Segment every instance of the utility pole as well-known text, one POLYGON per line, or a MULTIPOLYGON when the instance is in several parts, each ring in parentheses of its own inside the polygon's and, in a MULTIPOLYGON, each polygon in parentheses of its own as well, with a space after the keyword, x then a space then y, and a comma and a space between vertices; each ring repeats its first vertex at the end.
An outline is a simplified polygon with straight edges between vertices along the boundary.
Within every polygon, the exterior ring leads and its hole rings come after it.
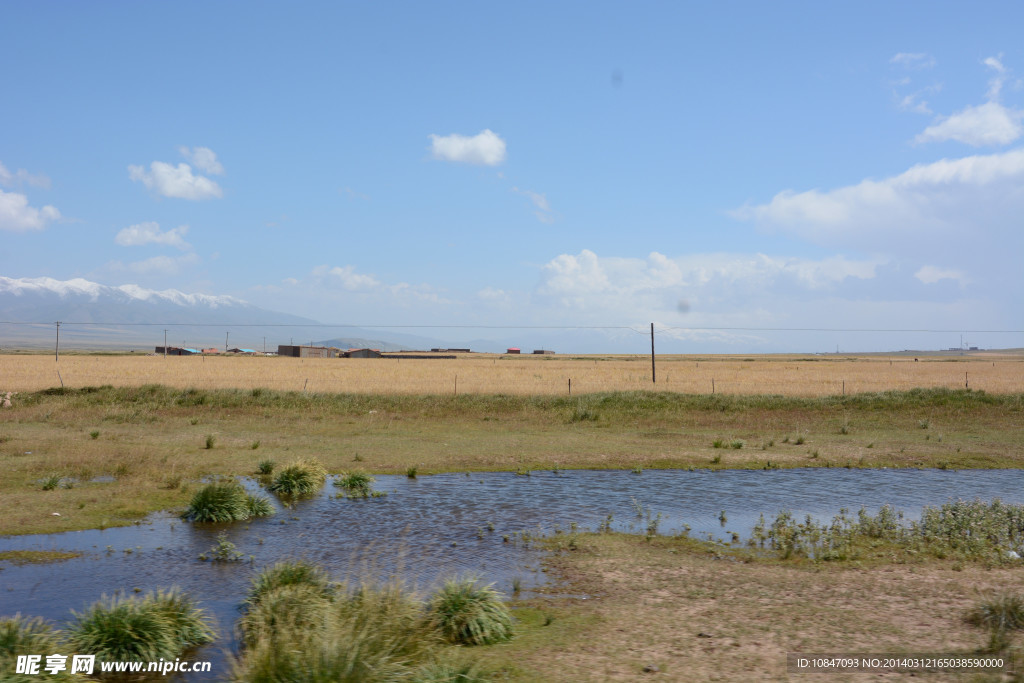
POLYGON ((163 352, 164 358, 166 361, 167 353, 167 334, 168 330, 164 328, 164 341, 163 352))
POLYGON ((55 362, 59 362, 59 330, 61 323, 58 321, 55 323, 56 327, 56 335, 55 356, 55 362))
POLYGON ((266 338, 264 335, 263 340, 263 353, 266 354, 266 338))
POLYGON ((654 323, 652 322, 650 326, 651 344, 651 354, 652 376, 652 384, 656 383, 655 364, 655 357, 654 334, 654 323))
POLYGON ((228 346, 229 332, 226 332, 225 346, 224 351, 225 355, 228 351, 228 346))

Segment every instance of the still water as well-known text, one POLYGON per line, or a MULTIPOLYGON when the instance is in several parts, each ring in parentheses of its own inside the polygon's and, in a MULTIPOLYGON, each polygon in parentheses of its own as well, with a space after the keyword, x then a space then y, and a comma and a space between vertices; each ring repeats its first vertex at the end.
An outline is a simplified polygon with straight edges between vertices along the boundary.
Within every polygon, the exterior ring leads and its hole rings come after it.
MULTIPOLYGON (((304 558, 323 565, 339 580, 398 574, 424 590, 453 574, 475 573, 507 593, 518 578, 526 595, 546 583, 539 551, 519 541, 520 533, 548 533, 575 523, 582 529, 595 529, 611 516, 613 529, 644 530, 647 515, 661 515, 658 533, 674 534, 689 526, 691 535, 726 538, 729 531, 746 537, 762 512, 768 517, 783 509, 828 520, 844 506, 854 513, 863 506, 872 512, 889 503, 915 520, 924 506, 971 498, 1024 504, 1024 470, 855 470, 817 468, 762 471, 696 471, 650 470, 637 474, 621 471, 533 471, 529 477, 507 473, 444 474, 409 479, 403 476, 379 476, 374 486, 388 495, 364 500, 337 499, 330 481, 320 495, 286 508, 275 501, 276 516, 231 524, 191 524, 161 512, 132 527, 47 535, 0 537, 0 550, 80 550, 82 557, 52 564, 17 566, 0 561, 0 615, 43 616, 59 624, 103 595, 176 586, 192 594, 217 619, 222 640, 188 656, 191 660, 214 660, 213 679, 226 674, 225 651, 233 647, 232 628, 251 577, 262 568, 284 558, 304 558), (244 557, 241 562, 213 563, 197 559, 213 546, 222 531, 244 557), (720 524, 722 510, 729 521, 720 524)), ((260 486, 250 479, 245 485, 255 492, 260 486)))

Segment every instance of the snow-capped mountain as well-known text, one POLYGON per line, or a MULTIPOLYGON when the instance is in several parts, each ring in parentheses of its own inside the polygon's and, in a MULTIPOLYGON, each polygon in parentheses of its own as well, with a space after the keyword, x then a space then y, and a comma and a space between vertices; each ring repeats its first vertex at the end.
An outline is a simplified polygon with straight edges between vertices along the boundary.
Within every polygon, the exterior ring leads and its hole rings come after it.
POLYGON ((34 345, 52 342, 53 322, 61 321, 61 344, 102 347, 163 345, 164 328, 169 328, 168 344, 223 347, 227 330, 233 331, 231 345, 254 347, 267 336, 268 347, 276 349, 276 344, 289 342, 292 336, 309 339, 323 335, 322 329, 302 327, 318 323, 310 319, 260 308, 235 297, 185 293, 177 290, 151 290, 132 284, 109 286, 79 278, 65 281, 48 278, 11 278, 0 275, 0 346, 34 345))
POLYGON ((61 348, 133 348, 152 351, 157 345, 162 347, 166 328, 168 345, 223 348, 226 340, 231 347, 276 350, 278 344, 327 344, 342 347, 368 347, 392 350, 453 346, 437 340, 339 325, 325 326, 315 320, 260 308, 236 297, 186 293, 172 289, 157 291, 130 284, 110 286, 79 278, 63 281, 50 278, 12 278, 0 276, 0 348, 53 346, 56 334, 54 323, 60 321, 61 348))
POLYGON ((0 317, 7 321, 32 322, 48 322, 60 320, 70 323, 106 323, 111 324, 168 323, 181 324, 188 323, 283 324, 287 323, 304 324, 316 323, 310 319, 261 309, 235 297, 189 294, 173 289, 160 291, 147 289, 132 284, 109 286, 79 278, 65 281, 48 278, 11 278, 0 276, 0 317))

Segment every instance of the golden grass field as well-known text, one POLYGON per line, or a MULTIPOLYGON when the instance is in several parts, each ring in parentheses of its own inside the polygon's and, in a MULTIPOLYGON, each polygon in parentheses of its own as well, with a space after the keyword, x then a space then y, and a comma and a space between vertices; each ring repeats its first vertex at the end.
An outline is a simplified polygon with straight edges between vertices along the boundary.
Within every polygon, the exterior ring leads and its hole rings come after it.
POLYGON ((948 357, 866 356, 832 357, 802 356, 660 356, 656 358, 656 384, 651 383, 651 365, 649 356, 511 356, 476 354, 450 359, 305 359, 266 357, 198 356, 179 357, 104 355, 64 355, 57 361, 50 355, 0 355, 0 391, 34 391, 62 385, 72 388, 103 385, 132 386, 159 384, 180 388, 261 388, 329 393, 402 394, 503 394, 562 395, 571 394, 652 389, 693 394, 776 394, 796 396, 818 396, 932 387, 969 388, 994 393, 1024 392, 1024 354, 982 354, 948 357))

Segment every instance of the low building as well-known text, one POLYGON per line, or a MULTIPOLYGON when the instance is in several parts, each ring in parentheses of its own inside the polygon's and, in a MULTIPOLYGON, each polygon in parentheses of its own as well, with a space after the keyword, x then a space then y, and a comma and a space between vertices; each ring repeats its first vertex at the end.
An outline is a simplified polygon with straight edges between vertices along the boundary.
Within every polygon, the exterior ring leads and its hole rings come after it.
POLYGON ((332 358, 336 357, 336 350, 331 348, 305 345, 278 345, 278 356, 302 358, 332 358))
POLYGON ((373 349, 367 349, 350 349, 343 354, 344 357, 349 358, 381 358, 382 354, 379 350, 373 349))
POLYGON ((199 354, 199 351, 196 349, 180 347, 162 347, 158 346, 154 348, 157 355, 169 355, 182 356, 199 354))
POLYGON ((257 353, 257 351, 252 349, 234 348, 228 350, 228 353, 236 354, 240 354, 253 355, 257 353))
POLYGON ((508 354, 519 354, 521 353, 521 349, 516 347, 509 347, 506 352, 508 354))
POLYGON ((552 355, 556 353, 556 352, 552 350, 536 349, 532 351, 534 355, 552 355))

